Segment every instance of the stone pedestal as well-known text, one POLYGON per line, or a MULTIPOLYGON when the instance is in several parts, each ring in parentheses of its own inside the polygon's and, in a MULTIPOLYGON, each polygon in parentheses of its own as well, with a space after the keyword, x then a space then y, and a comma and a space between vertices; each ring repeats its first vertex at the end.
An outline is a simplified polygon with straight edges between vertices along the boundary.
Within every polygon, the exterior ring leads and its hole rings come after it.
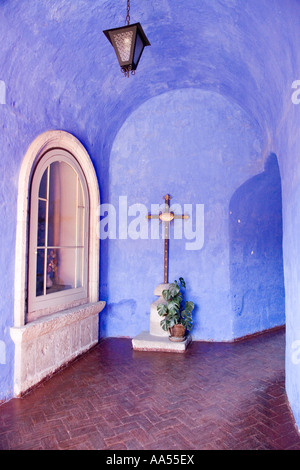
POLYGON ((148 331, 144 331, 132 339, 132 345, 134 350, 141 351, 158 351, 184 353, 193 338, 189 334, 184 341, 180 342, 173 342, 169 340, 169 337, 151 335, 148 331))
POLYGON ((165 300, 162 295, 162 291, 169 288, 169 284, 159 284, 154 291, 154 295, 158 296, 159 298, 151 304, 150 311, 150 334, 156 336, 163 337, 167 337, 169 336, 169 332, 164 331, 160 325, 160 321, 162 320, 162 317, 158 314, 157 309, 157 307, 160 303, 167 304, 165 300))
POLYGON ((158 304, 162 303, 166 303, 162 295, 162 291, 168 288, 169 284, 159 284, 154 291, 154 295, 159 296, 159 298, 151 304, 150 313, 150 331, 144 331, 132 339, 132 346, 134 350, 145 351, 154 351, 177 352, 184 352, 192 340, 191 335, 187 335, 186 339, 181 342, 172 342, 169 338, 169 332, 164 331, 160 325, 160 321, 162 320, 157 311, 158 304))

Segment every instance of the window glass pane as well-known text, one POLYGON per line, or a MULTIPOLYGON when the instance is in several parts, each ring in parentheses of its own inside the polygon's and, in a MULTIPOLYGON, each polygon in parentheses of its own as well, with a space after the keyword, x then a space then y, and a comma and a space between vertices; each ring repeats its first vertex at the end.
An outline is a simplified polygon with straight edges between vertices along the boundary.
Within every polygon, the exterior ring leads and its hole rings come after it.
POLYGON ((47 175, 48 167, 44 172, 42 177, 41 180, 39 190, 39 197, 42 198, 46 199, 47 197, 47 175))
POLYGON ((37 251, 36 272, 36 296, 39 296, 44 294, 44 265, 45 255, 44 257, 45 250, 43 249, 38 249, 37 251))
POLYGON ((46 290, 47 294, 64 290, 71 289, 75 287, 75 256, 76 248, 61 248, 57 249, 47 249, 47 288, 46 290))
POLYGON ((77 191, 77 175, 71 166, 64 162, 57 162, 50 164, 49 200, 48 231, 48 246, 75 246, 76 242, 76 215, 77 199, 76 195, 77 191))
POLYGON ((38 228, 37 241, 37 245, 41 247, 46 245, 45 244, 45 238, 46 222, 46 218, 47 202, 44 200, 39 200, 38 207, 38 228))
POLYGON ((78 206, 80 207, 84 207, 85 203, 84 202, 84 198, 82 185, 80 180, 78 178, 78 206))
POLYGON ((83 192, 82 185, 79 179, 78 180, 78 199, 77 220, 77 246, 83 246, 84 244, 84 215, 85 211, 84 202, 84 197, 83 192))
POLYGON ((76 253, 77 262, 76 265, 76 287, 82 287, 83 285, 83 258, 84 252, 83 248, 77 248, 76 253))
MULTIPOLYGON (((85 226, 86 220, 85 196, 84 187, 78 173, 63 155, 60 161, 58 156, 57 160, 51 159, 39 182, 37 202, 35 206, 37 221, 36 236, 34 244, 36 269, 35 284, 36 297, 46 297, 51 302, 63 297, 63 291, 84 287, 86 276, 86 267, 83 262, 87 263, 85 241, 86 230, 85 226), (51 297, 51 294, 61 293, 61 295, 51 297)), ((42 302, 47 302, 47 299, 38 299, 42 302)))
POLYGON ((77 246, 81 246, 81 248, 84 244, 84 208, 80 207, 78 208, 77 219, 78 230, 77 241, 77 246))

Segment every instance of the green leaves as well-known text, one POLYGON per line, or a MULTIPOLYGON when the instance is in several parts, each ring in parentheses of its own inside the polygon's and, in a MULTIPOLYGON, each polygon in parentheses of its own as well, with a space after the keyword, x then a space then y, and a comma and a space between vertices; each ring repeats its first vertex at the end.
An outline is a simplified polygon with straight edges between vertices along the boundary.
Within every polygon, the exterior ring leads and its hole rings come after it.
POLYGON ((168 329, 173 327, 174 325, 178 323, 178 319, 177 319, 176 315, 172 315, 168 314, 168 316, 167 314, 163 320, 161 320, 160 325, 162 326, 163 330, 168 331, 168 329))
POLYGON ((176 297, 177 295, 181 295, 180 293, 180 289, 176 281, 175 282, 175 283, 170 284, 168 289, 164 290, 163 290, 162 294, 165 300, 169 301, 176 297))
POLYGON ((162 292, 163 298, 167 301, 171 300, 171 295, 168 289, 167 290, 163 290, 162 292))
POLYGON ((188 310, 183 310, 181 313, 181 323, 189 332, 192 328, 192 326, 193 324, 191 312, 186 311, 188 310))
POLYGON ((194 309, 194 303, 190 301, 186 301, 184 306, 183 296, 180 288, 186 288, 186 284, 183 278, 181 276, 179 279, 179 284, 176 279, 174 283, 170 284, 168 289, 163 290, 162 293, 164 299, 167 303, 162 303, 157 306, 157 311, 160 316, 165 317, 161 320, 160 324, 163 330, 167 331, 171 328, 176 324, 181 323, 189 332, 192 328, 193 323, 192 318, 192 312, 194 309))
POLYGON ((181 303, 182 298, 172 298, 168 303, 168 309, 171 314, 175 314, 178 313, 179 309, 180 309, 181 303))
POLYGON ((192 319, 192 315, 191 313, 194 309, 194 303, 191 301, 187 301, 185 304, 185 308, 181 313, 181 322, 189 332, 192 328, 193 323, 192 319))
POLYGON ((160 323, 161 326, 164 331, 168 331, 173 325, 174 327, 173 321, 168 319, 169 318, 164 318, 160 323))
POLYGON ((157 311, 160 316, 166 315, 168 312, 168 310, 167 305, 163 304, 159 304, 157 307, 157 311))
POLYGON ((194 310, 194 303, 191 301, 187 301, 185 305, 185 310, 190 313, 194 310))

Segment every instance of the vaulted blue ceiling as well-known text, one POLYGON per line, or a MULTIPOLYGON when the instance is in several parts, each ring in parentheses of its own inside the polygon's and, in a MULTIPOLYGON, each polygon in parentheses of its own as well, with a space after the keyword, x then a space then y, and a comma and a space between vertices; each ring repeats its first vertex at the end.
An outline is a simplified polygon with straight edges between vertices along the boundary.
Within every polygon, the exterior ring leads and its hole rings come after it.
POLYGON ((42 119, 62 128, 66 127, 70 115, 77 123, 77 135, 87 132, 90 137, 88 147, 110 148, 117 131, 131 112, 143 102, 156 95, 173 89, 195 87, 215 91, 235 101, 259 122, 267 140, 273 137, 286 106, 290 103, 291 85, 299 68, 296 39, 300 24, 300 4, 292 0, 271 0, 265 3, 258 0, 175 0, 131 1, 131 23, 140 21, 151 43, 145 50, 135 77, 122 78, 113 49, 102 32, 106 28, 123 26, 126 14, 126 0, 102 1, 78 0, 74 3, 67 0, 38 2, 31 0, 24 2, 20 0, 16 2, 4 1, 1 6, 1 51, 0 73, 8 88, 8 99, 13 105, 13 112, 20 117, 23 125, 33 125, 32 118, 36 117, 36 131, 43 126, 42 119), (46 114, 42 118, 37 109, 46 109, 46 114))

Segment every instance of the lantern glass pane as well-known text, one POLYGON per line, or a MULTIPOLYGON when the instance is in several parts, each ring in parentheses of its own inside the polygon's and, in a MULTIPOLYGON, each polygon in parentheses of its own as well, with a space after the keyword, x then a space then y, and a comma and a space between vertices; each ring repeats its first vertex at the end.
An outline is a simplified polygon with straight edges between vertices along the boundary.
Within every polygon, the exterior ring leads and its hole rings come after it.
POLYGON ((138 31, 137 32, 136 39, 136 43, 135 48, 133 61, 135 66, 136 66, 139 60, 144 47, 144 45, 140 35, 138 31))
POLYGON ((133 31, 131 30, 132 31, 119 32, 114 34, 114 39, 120 58, 122 62, 127 62, 130 60, 130 56, 131 48, 133 37, 133 31))

